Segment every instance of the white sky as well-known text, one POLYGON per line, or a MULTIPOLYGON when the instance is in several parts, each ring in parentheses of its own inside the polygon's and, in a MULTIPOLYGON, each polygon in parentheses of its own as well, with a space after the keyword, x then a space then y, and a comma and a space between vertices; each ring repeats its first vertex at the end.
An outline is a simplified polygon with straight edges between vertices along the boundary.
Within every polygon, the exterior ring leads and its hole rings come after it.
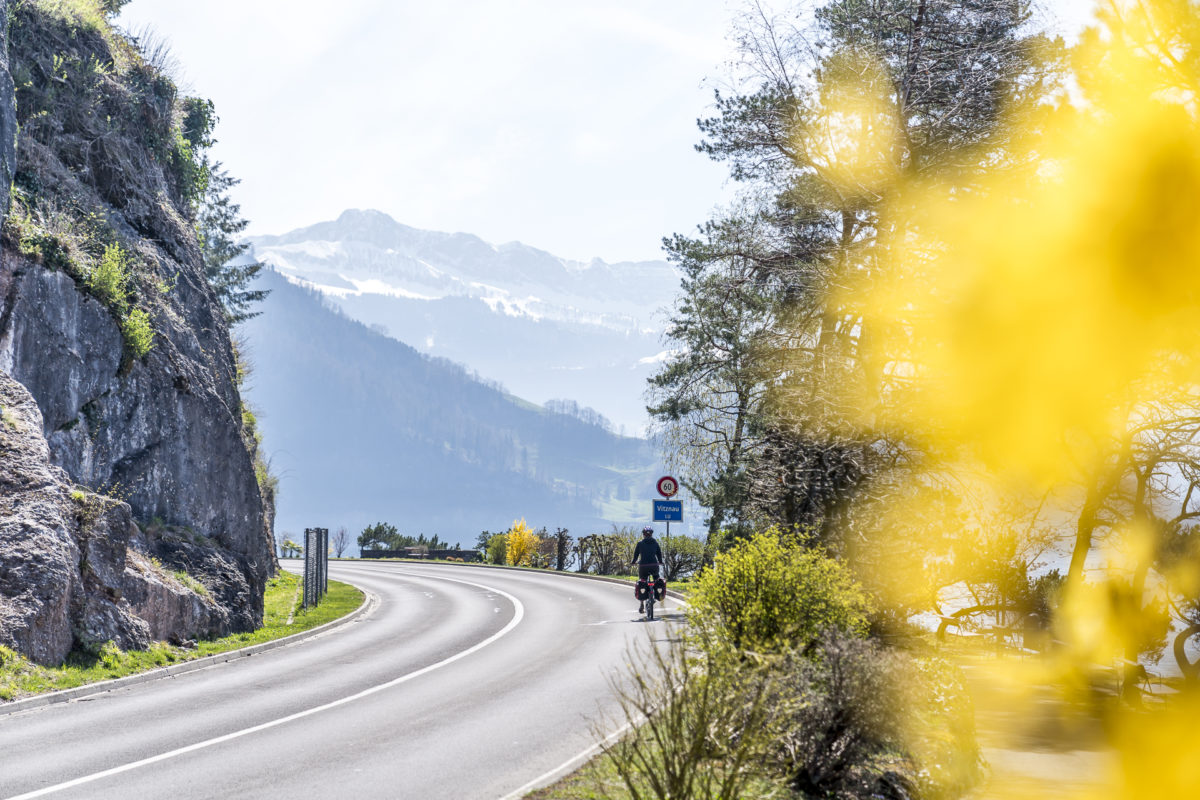
MULTIPOLYGON (((496 243, 518 240, 568 258, 616 260, 661 258, 660 239, 674 232, 692 232, 728 194, 724 167, 695 152, 696 117, 707 116, 713 90, 705 78, 720 78, 732 53, 725 37, 735 0, 214 0, 134 0, 121 12, 120 23, 135 31, 148 24, 169 41, 190 92, 214 100, 220 120, 214 156, 244 182, 235 192, 253 234, 278 233, 338 216, 345 208, 377 208, 414 227, 469 232, 496 243)), ((1092 0, 1045 0, 1070 30, 1085 17, 1092 0)))

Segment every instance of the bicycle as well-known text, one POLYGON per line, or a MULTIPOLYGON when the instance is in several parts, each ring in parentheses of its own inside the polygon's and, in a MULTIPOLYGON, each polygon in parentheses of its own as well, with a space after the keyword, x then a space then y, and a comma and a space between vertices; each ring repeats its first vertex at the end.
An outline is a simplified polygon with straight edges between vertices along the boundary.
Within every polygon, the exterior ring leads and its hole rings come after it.
POLYGON ((635 595, 643 605, 647 621, 654 621, 654 603, 665 600, 666 581, 658 575, 652 575, 653 581, 644 578, 639 580, 635 588, 635 595))

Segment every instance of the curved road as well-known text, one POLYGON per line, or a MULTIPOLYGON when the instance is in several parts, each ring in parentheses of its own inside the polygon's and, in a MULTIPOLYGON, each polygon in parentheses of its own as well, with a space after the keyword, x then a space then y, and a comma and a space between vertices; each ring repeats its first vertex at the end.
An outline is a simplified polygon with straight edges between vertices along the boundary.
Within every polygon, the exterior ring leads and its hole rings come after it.
POLYGON ((595 742, 594 721, 614 710, 607 678, 622 666, 628 643, 668 637, 671 626, 641 622, 628 587, 546 573, 393 563, 330 562, 330 575, 379 596, 379 607, 357 621, 299 643, 248 658, 67 703, 0 716, 0 798, 323 798, 502 798, 582 753, 595 742))

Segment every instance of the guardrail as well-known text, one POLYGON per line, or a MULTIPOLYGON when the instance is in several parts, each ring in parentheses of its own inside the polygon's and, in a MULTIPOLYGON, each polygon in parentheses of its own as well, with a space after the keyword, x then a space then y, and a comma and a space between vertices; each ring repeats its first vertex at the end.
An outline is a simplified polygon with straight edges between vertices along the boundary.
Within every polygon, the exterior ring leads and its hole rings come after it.
POLYGON ((328 590, 329 531, 324 528, 307 528, 305 532, 303 587, 303 609, 317 606, 328 590))
POLYGON ((393 559, 398 558, 459 560, 465 563, 483 561, 479 550, 458 550, 442 549, 430 550, 426 548, 413 547, 395 550, 375 549, 364 549, 360 551, 362 559, 393 559))

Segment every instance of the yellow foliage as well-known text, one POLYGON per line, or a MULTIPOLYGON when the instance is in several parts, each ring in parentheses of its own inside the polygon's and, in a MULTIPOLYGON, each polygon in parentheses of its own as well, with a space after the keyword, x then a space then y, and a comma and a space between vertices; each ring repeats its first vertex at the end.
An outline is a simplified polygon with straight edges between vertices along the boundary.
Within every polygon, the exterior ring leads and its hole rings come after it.
MULTIPOLYGON (((865 324, 887 334, 894 383, 888 421, 945 445, 966 444, 990 466, 1052 484, 1073 474, 1090 455, 1077 444, 1119 435, 1128 418, 1120 411, 1155 399, 1164 392, 1163 380, 1179 387, 1200 378, 1195 360, 1200 304, 1200 148, 1194 94, 1166 90, 1163 63, 1148 57, 1140 42, 1115 35, 1107 40, 1092 38, 1079 57, 1080 69, 1090 77, 1081 111, 1065 104, 1050 115, 1043 130, 1012 130, 1006 161, 1019 166, 993 171, 976 191, 965 193, 937 183, 904 186, 890 222, 890 267, 868 296, 865 324)), ((1167 3, 1145 3, 1128 10, 1128 19, 1139 20, 1167 3)))
MULTIPOLYGON (((808 153, 824 142, 826 176, 840 191, 885 197, 872 263, 852 266, 831 306, 885 354, 884 387, 877 395, 845 397, 846 406, 861 409, 856 425, 898 432, 960 477, 965 491, 1000 497, 1018 486, 1049 494, 1080 483, 1080 475, 1102 476, 1121 442, 1128 444, 1138 423, 1176 402, 1194 414, 1200 371, 1200 17, 1196 0, 1129 0, 1098 5, 1104 30, 1086 34, 1074 57, 1077 82, 1070 96, 1040 110, 1035 128, 1023 118, 1011 120, 977 156, 977 183, 912 178, 891 168, 892 137, 874 78, 865 73, 859 96, 838 87, 822 117, 806 129, 808 153)), ((1152 563, 1153 532, 1131 522, 1114 526, 1108 566, 1069 588, 1060 605, 1054 634, 1066 644, 1059 657, 1036 668, 1014 667, 1008 677, 1032 696, 1036 685, 1056 685, 1067 698, 1098 665, 1113 665, 1165 638, 1167 621, 1155 582, 1130 579, 1138 564, 1152 563)), ((1158 711, 1122 714, 1111 729, 1117 775, 1095 797, 1200 797, 1200 730, 1194 725, 1200 699, 1188 694, 1158 711)), ((1200 575, 1194 554, 1161 579, 1195 598, 1200 575)), ((917 495, 912 508, 896 508, 895 516, 936 518, 917 495)))
POLYGON ((508 564, 516 566, 531 566, 533 557, 537 552, 540 539, 524 519, 515 521, 506 535, 506 556, 508 564))
POLYGON ((1169 707, 1144 714, 1129 714, 1121 718, 1116 730, 1119 758, 1119 782, 1113 786, 1108 796, 1122 798, 1171 798, 1200 797, 1200 742, 1196 730, 1196 721, 1200 712, 1200 698, 1192 694, 1169 707))

